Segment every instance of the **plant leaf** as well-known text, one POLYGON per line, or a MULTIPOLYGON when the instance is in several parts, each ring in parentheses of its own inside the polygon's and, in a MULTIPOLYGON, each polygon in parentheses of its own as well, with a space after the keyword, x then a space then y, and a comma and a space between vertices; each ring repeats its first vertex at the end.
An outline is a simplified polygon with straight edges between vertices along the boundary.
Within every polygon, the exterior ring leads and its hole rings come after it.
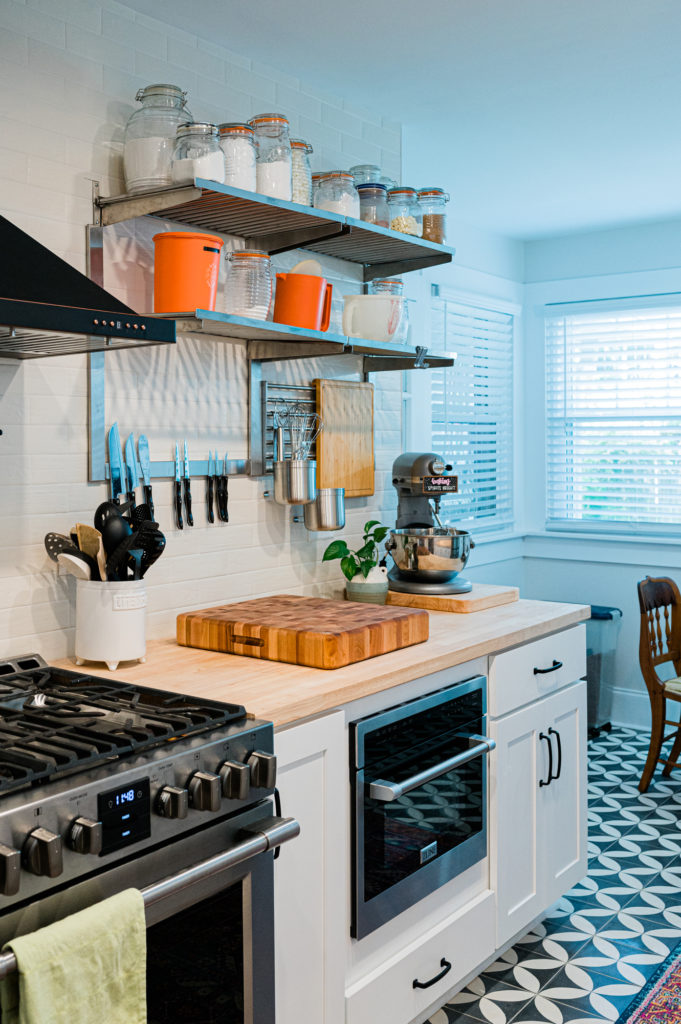
POLYGON ((365 580, 376 563, 366 562, 362 562, 360 566, 361 571, 365 580))
POLYGON ((373 541, 369 541, 354 553, 360 561, 368 560, 372 561, 372 564, 375 564, 375 546, 373 541))
POLYGON ((370 532, 371 528, 375 526, 381 526, 380 521, 374 520, 365 523, 364 530, 365 534, 370 532))
POLYGON ((350 582, 357 573, 358 569, 356 561, 350 554, 341 558, 341 569, 346 578, 347 578, 350 582))
POLYGON ((349 554, 349 550, 346 541, 338 539, 340 540, 335 540, 328 545, 324 552, 322 561, 332 560, 338 558, 343 558, 349 554))
POLYGON ((373 539, 377 544, 381 542, 387 535, 390 531, 390 528, 385 526, 381 526, 373 531, 373 539))

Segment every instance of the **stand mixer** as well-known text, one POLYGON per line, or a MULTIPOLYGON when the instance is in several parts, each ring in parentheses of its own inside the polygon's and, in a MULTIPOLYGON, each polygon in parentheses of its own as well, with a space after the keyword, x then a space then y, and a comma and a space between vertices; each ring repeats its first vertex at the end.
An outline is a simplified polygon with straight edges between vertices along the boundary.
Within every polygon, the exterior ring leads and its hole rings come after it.
POLYGON ((385 546, 395 564, 388 574, 390 590, 403 593, 448 595, 466 593, 472 590, 471 582, 458 575, 468 561, 470 550, 474 545, 469 533, 441 523, 439 513, 442 495, 458 492, 458 477, 449 474, 452 468, 441 456, 435 453, 405 452, 393 462, 392 481, 398 495, 396 528, 391 531, 385 546))

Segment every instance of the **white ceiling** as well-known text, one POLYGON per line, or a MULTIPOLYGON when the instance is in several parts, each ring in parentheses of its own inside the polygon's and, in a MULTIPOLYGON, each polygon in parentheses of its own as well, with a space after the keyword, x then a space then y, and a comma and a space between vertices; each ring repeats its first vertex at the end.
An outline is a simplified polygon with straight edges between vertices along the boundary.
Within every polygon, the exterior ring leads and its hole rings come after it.
POLYGON ((452 213, 471 224, 514 237, 527 239, 668 217, 681 214, 681 4, 678 0, 431 0, 426 4, 394 0, 126 0, 130 6, 292 74, 311 85, 404 122, 407 144, 430 156, 431 182, 445 184, 452 192, 452 213))

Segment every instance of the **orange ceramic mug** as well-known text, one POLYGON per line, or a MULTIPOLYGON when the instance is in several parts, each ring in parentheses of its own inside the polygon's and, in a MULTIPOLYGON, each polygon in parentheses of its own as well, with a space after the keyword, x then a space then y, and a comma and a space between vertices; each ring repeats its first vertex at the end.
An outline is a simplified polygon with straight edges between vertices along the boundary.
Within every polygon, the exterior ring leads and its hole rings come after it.
POLYGON ((273 320, 277 322, 306 329, 326 331, 330 322, 332 286, 325 278, 314 275, 277 273, 276 278, 276 287, 273 320))

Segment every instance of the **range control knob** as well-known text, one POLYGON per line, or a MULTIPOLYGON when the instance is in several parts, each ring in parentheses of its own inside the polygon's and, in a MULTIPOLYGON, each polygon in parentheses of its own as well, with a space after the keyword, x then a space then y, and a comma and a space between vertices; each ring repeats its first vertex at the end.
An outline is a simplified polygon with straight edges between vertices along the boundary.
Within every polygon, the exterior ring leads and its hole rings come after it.
POLYGON ((160 791, 158 795, 156 808, 159 815, 170 819, 183 819, 188 816, 189 796, 188 790, 183 788, 172 786, 164 786, 160 791))
POLYGON ((220 766, 219 773, 222 785, 222 793, 227 799, 246 800, 249 794, 251 777, 251 771, 248 765, 237 761, 227 761, 220 766))
POLYGON ((60 875, 63 869, 63 854, 61 837, 45 828, 39 827, 29 832, 22 849, 22 856, 25 868, 36 875, 54 878, 60 875))
POLYGON ((80 854, 100 855, 102 849, 103 839, 103 827, 102 822, 78 816, 71 824, 67 838, 67 843, 72 850, 80 854))
POLYGON ((251 771, 251 783, 254 788, 266 788, 270 789, 274 788, 276 781, 276 770, 277 760, 275 755, 261 751, 253 751, 247 762, 251 771))
POLYGON ((21 857, 20 851, 12 848, 4 844, 0 844, 0 894, 8 896, 14 895, 19 891, 20 883, 21 857))
POLYGON ((197 770, 190 778, 188 782, 189 802, 194 809, 214 812, 220 810, 221 794, 220 776, 211 773, 197 770))

